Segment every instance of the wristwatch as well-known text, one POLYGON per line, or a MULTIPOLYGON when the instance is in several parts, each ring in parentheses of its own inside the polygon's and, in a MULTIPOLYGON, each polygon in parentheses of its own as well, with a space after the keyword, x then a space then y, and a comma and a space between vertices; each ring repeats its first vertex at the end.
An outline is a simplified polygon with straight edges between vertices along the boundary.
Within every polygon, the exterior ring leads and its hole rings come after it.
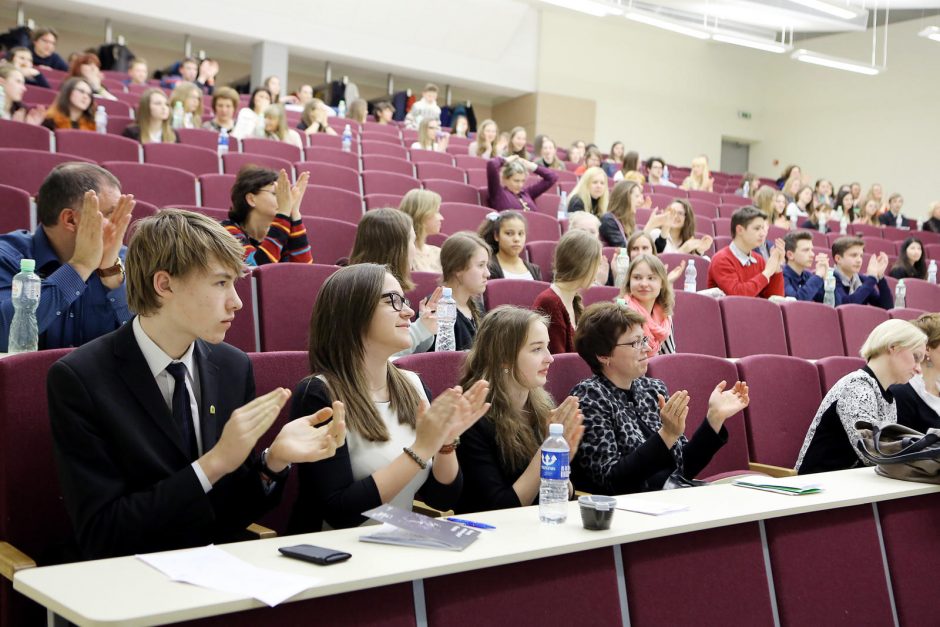
POLYGON ((280 481, 287 477, 292 465, 288 464, 286 468, 281 471, 276 473, 267 466, 267 460, 270 450, 270 446, 262 451, 260 462, 260 472, 271 481, 280 481))
POLYGON ((101 278, 111 277, 120 273, 122 282, 125 280, 125 269, 122 261, 119 256, 111 267, 96 270, 97 275, 101 278))

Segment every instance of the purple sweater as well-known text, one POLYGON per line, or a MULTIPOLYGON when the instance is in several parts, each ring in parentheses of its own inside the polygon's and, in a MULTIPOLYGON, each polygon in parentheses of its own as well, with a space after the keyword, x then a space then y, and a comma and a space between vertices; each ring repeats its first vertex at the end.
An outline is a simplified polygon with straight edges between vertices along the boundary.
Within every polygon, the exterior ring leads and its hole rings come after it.
POLYGON ((506 160, 501 157, 496 157, 488 161, 487 166, 488 201, 490 207, 497 211, 512 210, 522 211, 529 210, 537 210, 534 199, 544 193, 557 182, 557 174, 552 170, 539 165, 535 172, 542 180, 524 188, 519 194, 514 194, 501 185, 501 169, 506 160))

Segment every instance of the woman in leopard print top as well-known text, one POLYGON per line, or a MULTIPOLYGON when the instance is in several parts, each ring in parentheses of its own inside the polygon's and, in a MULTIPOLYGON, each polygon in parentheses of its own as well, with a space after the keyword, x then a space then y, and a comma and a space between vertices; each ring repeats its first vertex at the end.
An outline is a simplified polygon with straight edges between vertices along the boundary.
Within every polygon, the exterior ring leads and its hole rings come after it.
POLYGON ((691 479, 707 465, 716 451, 727 441, 728 434, 723 425, 724 421, 748 405, 747 385, 739 381, 727 392, 723 380, 709 397, 707 415, 690 440, 684 435, 689 399, 687 391, 679 391, 670 395, 663 381, 644 376, 650 354, 649 339, 643 335, 644 317, 630 308, 612 303, 597 303, 586 310, 579 325, 575 340, 576 350, 594 371, 594 376, 578 384, 571 393, 579 398, 585 429, 578 456, 572 465, 572 477, 576 488, 594 493, 617 494, 661 489, 669 476, 675 473, 691 479))

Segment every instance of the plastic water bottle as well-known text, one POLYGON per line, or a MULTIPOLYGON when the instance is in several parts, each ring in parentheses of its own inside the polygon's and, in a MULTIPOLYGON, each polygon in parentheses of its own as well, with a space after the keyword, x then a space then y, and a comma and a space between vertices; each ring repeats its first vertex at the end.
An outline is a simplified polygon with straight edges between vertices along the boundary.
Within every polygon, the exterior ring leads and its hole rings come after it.
POLYGON ((340 100, 338 105, 337 110, 338 117, 345 118, 347 110, 345 100, 340 100))
POLYGON ((828 306, 835 307, 835 297, 836 279, 834 273, 834 269, 830 268, 827 272, 824 282, 824 295, 823 304, 828 306))
POLYGON ((0 117, 6 118, 8 117, 6 113, 5 104, 6 95, 5 94, 5 90, 4 86, 0 85, 0 117))
POLYGON ((749 181, 745 181, 743 184, 742 188, 743 194, 745 198, 750 198, 750 185, 749 181))
POLYGON ((567 192, 561 191, 559 204, 557 212, 557 220, 568 219, 568 208, 567 210, 568 201, 567 192))
POLYGON ((184 121, 184 115, 183 104, 181 101, 177 101, 174 106, 171 124, 174 129, 178 129, 183 127, 184 121))
POLYGON ((219 134, 217 147, 219 156, 227 154, 229 150, 229 135, 227 129, 222 128, 219 134))
POLYGON ((669 181, 669 172, 668 165, 664 164, 663 169, 663 173, 661 177, 662 182, 663 181, 669 181))
POLYGON ((823 234, 827 233, 827 226, 826 221, 820 218, 817 218, 818 223, 817 226, 819 233, 823 234))
POLYGON ((899 213, 896 218, 896 227, 898 228, 902 228, 903 226, 903 216, 899 213))
POLYGON ((454 327, 457 313, 456 302, 452 296, 452 289, 448 287, 442 288, 443 296, 439 299, 436 311, 438 323, 438 330, 435 348, 435 352, 452 352, 456 350, 456 344, 454 332, 454 327))
POLYGON ((350 124, 346 124, 342 136, 342 152, 351 152, 352 140, 352 136, 350 124))
POLYGON ((798 216, 795 212, 790 215, 790 230, 796 230, 798 227, 798 216))
POLYGON ((569 459, 570 449, 563 436, 564 428, 562 424, 552 423, 549 427, 549 436, 542 444, 540 452, 541 457, 540 472, 541 481, 539 496, 539 517, 541 522, 552 524, 562 524, 566 521, 568 506, 568 480, 570 472, 569 459))
POLYGON ((849 223, 848 216, 844 214, 840 221, 840 235, 847 235, 847 228, 849 223))
POLYGON ((185 112, 184 115, 183 128, 195 128, 195 125, 193 123, 193 114, 190 112, 185 112))
POLYGON ((689 259, 687 265, 684 276, 684 291, 689 292, 697 292, 697 270, 695 266, 695 259, 689 259))
POLYGON ((895 292, 895 299, 894 308, 906 308, 906 287, 903 279, 898 281, 895 292))
POLYGON ((927 279, 929 283, 936 284, 937 282, 937 265, 936 260, 931 260, 928 266, 928 277, 927 279))
POLYGON ((630 262, 629 256, 626 248, 621 247, 615 258, 614 264, 615 280, 615 286, 622 290, 626 282, 626 277, 630 262))
POLYGON ((100 134, 106 134, 107 132, 108 116, 104 106, 100 105, 97 107, 94 119, 95 121, 96 132, 100 134))
POLYGON ((14 307, 14 314, 11 325, 8 346, 8 352, 15 353, 37 351, 39 334, 36 313, 40 302, 41 286, 41 280, 35 272, 35 261, 31 259, 21 259, 20 264, 21 271, 13 277, 12 288, 12 300, 14 307))

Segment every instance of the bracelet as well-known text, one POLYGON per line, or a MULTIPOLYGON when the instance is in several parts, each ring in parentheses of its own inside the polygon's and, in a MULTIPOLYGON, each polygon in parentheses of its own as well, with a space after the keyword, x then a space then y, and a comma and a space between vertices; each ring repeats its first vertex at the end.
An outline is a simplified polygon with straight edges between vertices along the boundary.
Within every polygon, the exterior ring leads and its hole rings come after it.
POLYGON ((453 442, 444 445, 439 449, 438 454, 452 454, 460 444, 460 439, 458 435, 453 442))
POLYGON ((419 457, 410 447, 403 447, 403 451, 423 470, 427 469, 428 462, 419 457))

